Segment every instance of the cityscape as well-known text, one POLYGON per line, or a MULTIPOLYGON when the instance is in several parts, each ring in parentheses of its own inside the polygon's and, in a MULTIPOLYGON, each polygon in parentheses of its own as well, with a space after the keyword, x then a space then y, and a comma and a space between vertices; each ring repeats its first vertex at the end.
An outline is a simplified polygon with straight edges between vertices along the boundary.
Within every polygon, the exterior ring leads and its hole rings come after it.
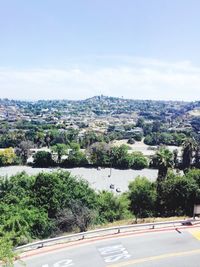
POLYGON ((196 0, 76 0, 72 1, 60 0, 27 1, 23 0, 1 1, 0 16, 0 188, 0 267, 89 267, 157 267, 200 267, 200 52, 199 18, 200 2, 196 0))

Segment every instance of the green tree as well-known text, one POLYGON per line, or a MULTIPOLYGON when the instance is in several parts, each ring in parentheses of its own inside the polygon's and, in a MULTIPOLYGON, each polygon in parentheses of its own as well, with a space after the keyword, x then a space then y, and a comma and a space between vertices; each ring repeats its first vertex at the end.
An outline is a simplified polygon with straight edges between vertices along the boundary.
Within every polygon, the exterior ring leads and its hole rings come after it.
POLYGON ((52 154, 50 152, 42 151, 38 151, 34 156, 33 166, 35 167, 39 167, 44 168, 51 166, 54 166, 54 162, 52 158, 52 154))
POLYGON ((35 142, 39 148, 45 145, 45 133, 42 131, 38 132, 37 132, 35 136, 35 142))
POLYGON ((168 168, 171 168, 173 165, 173 153, 169 151, 170 150, 165 147, 161 147, 156 153, 154 157, 152 159, 151 165, 158 168, 158 182, 164 180, 167 174, 168 168))
POLYGON ((113 167, 120 168, 129 168, 131 167, 133 162, 133 158, 128 154, 128 149, 130 148, 126 145, 122 145, 118 147, 116 146, 112 147, 111 152, 111 158, 113 167))
POLYGON ((13 164, 16 162, 16 155, 13 148, 7 148, 5 149, 0 151, 0 166, 12 165, 13 164))
POLYGON ((96 195, 94 191, 89 187, 88 183, 83 180, 77 180, 75 177, 71 176, 69 172, 63 171, 57 171, 59 172, 47 173, 41 173, 36 176, 35 183, 33 187, 33 196, 35 203, 35 207, 40 207, 47 211, 50 218, 54 218, 59 211, 69 207, 69 204, 71 200, 81 199, 82 203, 90 209, 96 208, 95 203, 96 195))
POLYGON ((68 152, 68 146, 64 144, 59 143, 55 145, 51 148, 53 152, 57 154, 57 160, 58 164, 60 164, 62 159, 62 156, 66 155, 68 152))
POLYGON ((99 222, 103 223, 110 222, 111 222, 129 217, 130 215, 128 210, 129 206, 129 201, 126 195, 116 196, 111 192, 105 191, 101 191, 98 195, 98 204, 99 222))
POLYGON ((24 164, 26 164, 27 160, 30 155, 30 149, 34 147, 34 144, 30 141, 23 141, 20 143, 19 144, 16 149, 16 154, 21 157, 23 165, 24 164))
POLYGON ((191 173, 187 176, 183 175, 185 176, 176 175, 173 173, 169 173, 165 180, 162 182, 161 187, 160 193, 161 205, 160 214, 164 216, 176 216, 185 215, 192 216, 194 204, 199 202, 200 198, 200 189, 197 183, 193 177, 195 175, 191 173))
POLYGON ((148 166, 148 162, 146 156, 145 158, 141 152, 134 152, 129 155, 132 157, 133 161, 131 168, 136 169, 140 169, 147 168, 148 166))
POLYGON ((105 166, 105 167, 110 165, 110 160, 111 162, 110 156, 111 158, 111 153, 110 149, 111 149, 109 145, 103 142, 97 142, 90 146, 89 150, 88 151, 91 163, 97 166, 105 166))
POLYGON ((135 216, 137 223, 137 219, 140 218, 148 217, 153 215, 155 211, 156 195, 156 191, 155 184, 151 182, 145 177, 136 177, 136 179, 129 184, 129 189, 128 193, 130 201, 130 209, 135 216))
POLYGON ((83 151, 77 150, 71 150, 70 149, 69 154, 67 159, 63 161, 62 166, 63 167, 83 167, 88 165, 89 164, 87 159, 85 153, 81 152, 83 151))
POLYGON ((195 168, 196 168, 200 169, 200 144, 198 144, 196 148, 194 157, 195 161, 194 159, 194 164, 195 168))
POLYGON ((182 159, 182 166, 183 170, 186 170, 190 168, 192 163, 193 155, 194 150, 195 152, 196 146, 196 141, 194 139, 190 138, 189 138, 185 140, 183 144, 182 159))

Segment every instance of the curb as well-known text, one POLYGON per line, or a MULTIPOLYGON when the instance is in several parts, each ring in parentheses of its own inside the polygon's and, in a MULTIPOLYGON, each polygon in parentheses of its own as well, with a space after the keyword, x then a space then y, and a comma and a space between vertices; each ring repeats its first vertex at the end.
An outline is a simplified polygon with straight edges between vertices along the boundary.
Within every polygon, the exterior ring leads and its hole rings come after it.
POLYGON ((186 230, 194 228, 199 228, 200 226, 200 225, 186 225, 184 226, 167 228, 153 229, 143 230, 135 232, 130 232, 113 234, 99 237, 88 238, 87 240, 78 240, 60 244, 52 245, 48 247, 44 247, 38 248, 34 250, 26 252, 24 252, 20 255, 19 255, 18 259, 23 259, 43 254, 49 253, 63 249, 68 248, 72 248, 78 246, 85 245, 87 244, 105 240, 109 240, 115 238, 119 238, 143 235, 144 234, 153 233, 168 232, 177 231, 178 233, 182 233, 178 230, 182 229, 186 230))

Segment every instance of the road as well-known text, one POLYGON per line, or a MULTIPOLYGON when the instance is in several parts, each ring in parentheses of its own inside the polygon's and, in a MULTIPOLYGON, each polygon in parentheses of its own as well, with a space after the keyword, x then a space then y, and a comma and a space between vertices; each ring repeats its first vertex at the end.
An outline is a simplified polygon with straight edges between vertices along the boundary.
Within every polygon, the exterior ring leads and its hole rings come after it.
MULTIPOLYGON (((138 235, 134 234, 123 236, 119 236, 101 240, 92 240, 91 242, 79 241, 76 245, 70 246, 57 250, 48 252, 22 259, 28 267, 66 267, 70 266, 79 267, 132 267, 167 267, 171 266, 180 267, 200 267, 200 227, 192 227, 190 228, 182 229, 178 230, 154 232, 141 234, 138 235)), ((20 267, 20 264, 16 263, 14 267, 20 267)))

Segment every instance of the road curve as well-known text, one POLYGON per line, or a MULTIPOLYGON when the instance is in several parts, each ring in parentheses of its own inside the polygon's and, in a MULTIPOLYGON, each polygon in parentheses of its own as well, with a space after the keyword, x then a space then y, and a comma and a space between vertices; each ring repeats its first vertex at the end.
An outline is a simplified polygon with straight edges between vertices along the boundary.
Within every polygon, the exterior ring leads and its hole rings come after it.
MULTIPOLYGON (((123 267, 128 266, 141 267, 167 267, 171 266, 180 267, 200 267, 200 226, 195 227, 189 227, 165 231, 152 232, 140 234, 121 235, 99 240, 83 240, 59 249, 50 247, 44 252, 41 250, 37 250, 39 253, 35 255, 29 256, 22 259, 26 264, 27 267, 66 267, 70 266, 79 267, 123 267)), ((21 267, 20 263, 16 262, 14 267, 21 267)))

